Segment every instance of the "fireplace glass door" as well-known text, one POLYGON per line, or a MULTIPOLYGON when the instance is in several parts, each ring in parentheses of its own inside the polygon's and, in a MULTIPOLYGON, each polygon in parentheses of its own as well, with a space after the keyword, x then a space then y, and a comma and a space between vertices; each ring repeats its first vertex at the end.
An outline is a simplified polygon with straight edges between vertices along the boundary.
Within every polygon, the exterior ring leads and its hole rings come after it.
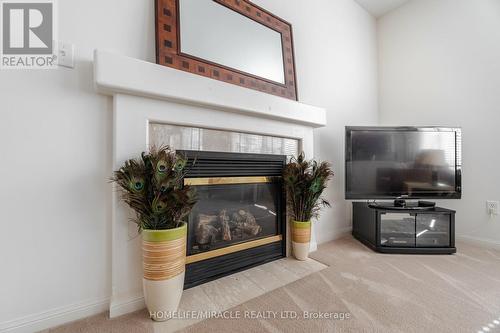
POLYGON ((229 248, 235 245, 247 242, 269 239, 269 241, 277 241, 272 237, 279 235, 280 204, 282 192, 282 185, 279 177, 216 177, 212 178, 191 178, 185 179, 185 183, 195 187, 198 195, 198 202, 194 207, 189 217, 188 234, 188 256, 225 248, 229 248))

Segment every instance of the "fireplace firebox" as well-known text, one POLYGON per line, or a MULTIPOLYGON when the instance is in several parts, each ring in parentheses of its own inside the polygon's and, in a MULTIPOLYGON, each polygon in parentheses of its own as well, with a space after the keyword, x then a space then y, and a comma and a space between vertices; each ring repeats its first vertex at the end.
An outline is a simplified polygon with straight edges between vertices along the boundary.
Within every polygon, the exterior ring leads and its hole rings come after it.
POLYGON ((283 182, 281 177, 286 161, 286 155, 274 155, 231 153, 183 150, 178 152, 186 156, 188 161, 184 183, 197 189, 198 201, 188 218, 187 259, 185 285, 186 289, 214 279, 286 256, 285 236, 286 231, 283 182))

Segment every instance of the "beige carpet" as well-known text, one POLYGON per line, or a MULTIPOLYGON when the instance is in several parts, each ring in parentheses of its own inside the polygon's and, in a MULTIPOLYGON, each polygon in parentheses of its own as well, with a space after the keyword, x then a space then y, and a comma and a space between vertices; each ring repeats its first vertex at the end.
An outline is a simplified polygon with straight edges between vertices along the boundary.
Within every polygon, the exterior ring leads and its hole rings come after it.
MULTIPOLYGON (((373 252, 351 238, 346 238, 322 245, 311 257, 330 267, 258 297, 232 309, 232 313, 249 314, 275 314, 277 318, 272 318, 208 319, 187 328, 181 332, 380 332, 500 332, 500 251, 459 243, 457 255, 424 256, 420 255, 386 255, 373 252), (345 320, 323 319, 302 319, 304 311, 311 313, 349 313, 351 317, 345 320), (279 316, 292 313, 299 314, 297 319, 284 319, 279 316)), ((51 330, 56 332, 156 332, 155 327, 145 318, 143 311, 112 320, 106 320, 101 316, 51 330)))
MULTIPOLYGON (((280 319, 258 320, 208 320, 187 328, 185 332, 233 332, 240 327, 245 327, 245 331, 260 332, 442 332, 478 332, 481 328, 500 316, 500 252, 479 248, 465 244, 459 244, 459 253, 455 255, 434 256, 386 255, 374 253, 350 238, 324 244, 312 257, 330 267, 244 304, 234 309, 244 311, 252 310, 269 311, 291 310, 295 311, 350 312, 354 318, 347 320, 286 320, 280 319)), ((490 327, 490 332, 496 331, 490 327)))

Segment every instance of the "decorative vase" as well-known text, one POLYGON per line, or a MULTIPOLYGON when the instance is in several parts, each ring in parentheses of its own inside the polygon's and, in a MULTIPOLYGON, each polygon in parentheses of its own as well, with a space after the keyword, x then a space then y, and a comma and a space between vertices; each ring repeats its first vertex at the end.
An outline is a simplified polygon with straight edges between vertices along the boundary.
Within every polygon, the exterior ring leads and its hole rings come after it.
POLYGON ((307 260, 309 252, 310 243, 311 235, 311 221, 304 222, 292 220, 292 225, 291 231, 292 235, 292 251, 296 259, 301 260, 307 260))
POLYGON ((156 321, 164 321, 171 317, 172 313, 177 310, 183 292, 185 271, 186 253, 187 225, 184 222, 180 227, 172 229, 160 230, 142 230, 143 266, 144 277, 143 280, 143 287, 145 302, 151 318, 156 321))

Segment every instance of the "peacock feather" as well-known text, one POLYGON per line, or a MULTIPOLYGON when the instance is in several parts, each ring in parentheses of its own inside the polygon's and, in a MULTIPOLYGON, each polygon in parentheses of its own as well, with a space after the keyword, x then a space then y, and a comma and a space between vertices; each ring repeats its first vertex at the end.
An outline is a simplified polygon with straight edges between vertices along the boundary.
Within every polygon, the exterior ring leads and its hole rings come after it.
POLYGON ((183 186, 183 181, 187 160, 167 147, 153 148, 147 153, 143 152, 140 159, 133 159, 126 161, 122 167, 114 173, 113 181, 121 188, 121 199, 135 211, 136 217, 133 221, 137 223, 139 229, 153 229, 158 230, 178 227, 180 223, 190 212, 197 200, 194 188, 187 186, 183 186))
POLYGON ((283 173, 283 177, 287 193, 287 201, 290 215, 297 221, 308 221, 312 218, 317 216, 322 207, 330 206, 329 202, 322 198, 321 196, 325 189, 328 182, 333 176, 330 164, 326 162, 307 161, 303 153, 296 158, 292 158, 285 168, 283 173))

